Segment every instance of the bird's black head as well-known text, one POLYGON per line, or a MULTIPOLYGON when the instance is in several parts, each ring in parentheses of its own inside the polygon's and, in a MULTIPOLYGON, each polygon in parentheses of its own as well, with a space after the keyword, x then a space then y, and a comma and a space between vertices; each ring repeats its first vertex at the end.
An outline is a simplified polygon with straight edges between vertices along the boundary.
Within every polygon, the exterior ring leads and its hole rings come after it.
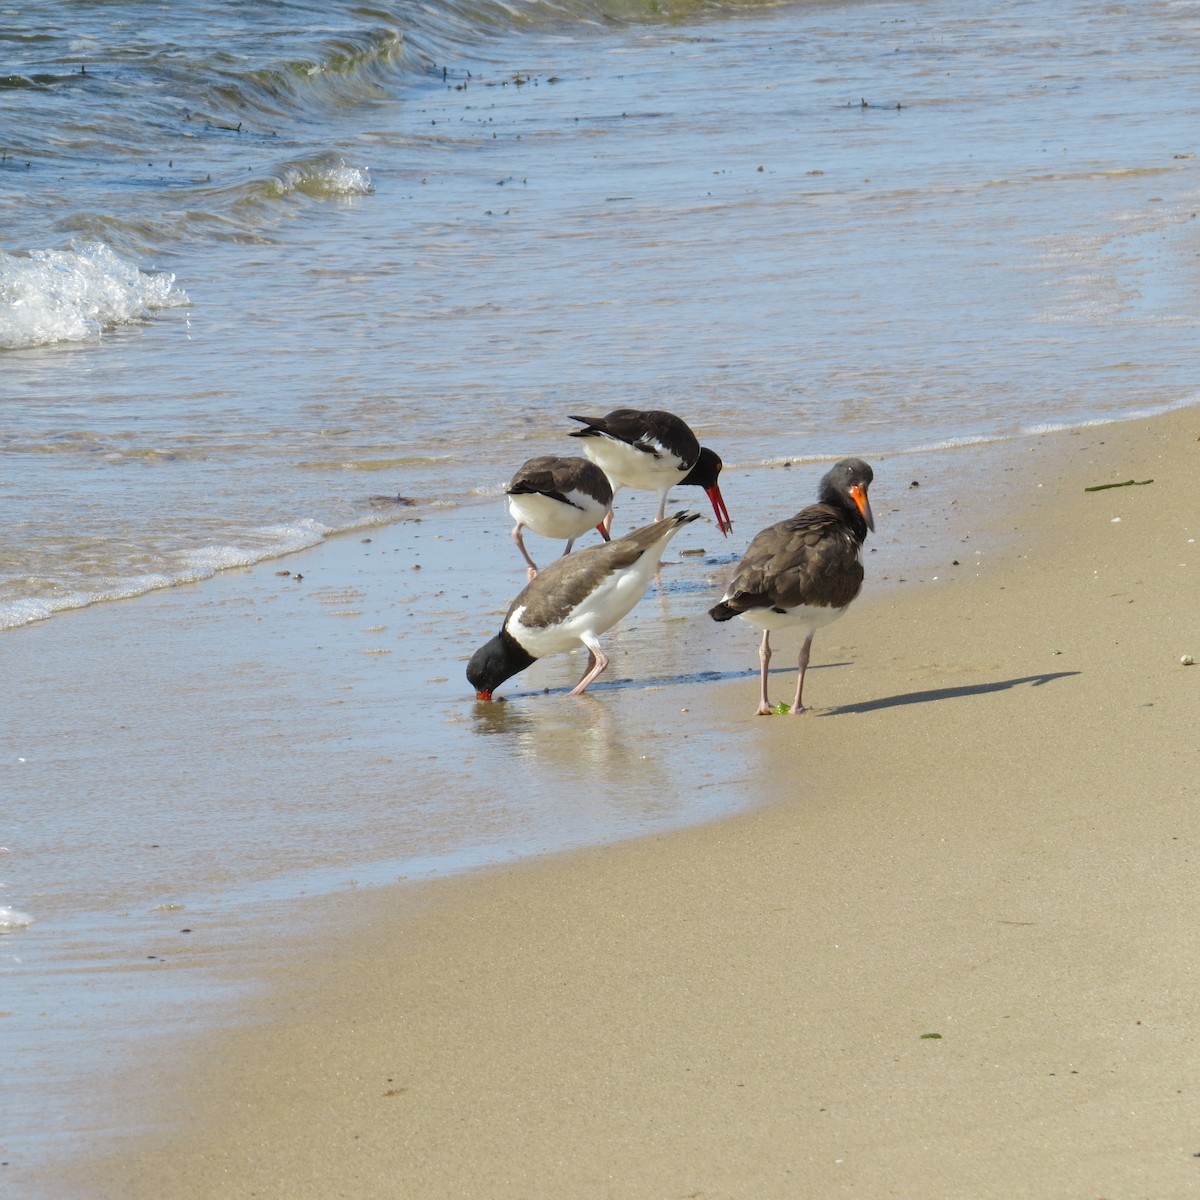
POLYGON ((716 486, 723 464, 719 456, 708 447, 701 447, 697 459, 686 476, 680 481, 681 485, 694 485, 708 489, 716 486))
POLYGON ((819 501, 844 511, 862 542, 868 530, 874 531, 874 520, 867 492, 873 479, 873 470, 865 461, 855 458, 840 461, 824 475, 819 486, 819 501))
POLYGON ((732 522, 718 484, 718 478, 723 466, 722 460, 715 452, 706 447, 701 447, 696 461, 686 476, 680 481, 680 485, 691 485, 703 487, 710 499, 719 528, 726 536, 732 529, 732 522))
POLYGON ((503 630, 473 653, 466 670, 467 679, 476 691, 476 699, 491 701, 494 688, 527 667, 536 660, 508 633, 503 630))

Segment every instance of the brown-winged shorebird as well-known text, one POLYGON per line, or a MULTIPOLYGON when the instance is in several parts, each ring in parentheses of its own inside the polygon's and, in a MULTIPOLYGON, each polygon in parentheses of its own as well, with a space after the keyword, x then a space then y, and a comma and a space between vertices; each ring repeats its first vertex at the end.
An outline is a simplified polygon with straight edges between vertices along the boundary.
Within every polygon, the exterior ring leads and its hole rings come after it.
POLYGON ((586 458, 547 456, 529 458, 516 472, 506 488, 510 513, 516 523, 511 535, 527 564, 528 579, 532 580, 539 571, 523 542, 522 529, 527 528, 548 538, 567 538, 564 555, 571 551, 576 538, 595 527, 606 541, 610 537, 605 521, 611 515, 613 491, 608 479, 602 470, 586 458))
POLYGON ((840 617, 860 591, 864 575, 860 552, 868 531, 875 528, 867 491, 874 475, 868 463, 853 458, 837 463, 820 481, 817 503, 807 506, 791 518, 765 528, 756 535, 736 569, 723 599, 708 612, 715 621, 725 621, 738 616, 764 630, 760 648, 760 699, 757 715, 767 715, 773 712, 768 698, 768 668, 771 656, 770 635, 773 630, 796 627, 804 633, 792 714, 803 712, 802 693, 814 631, 840 617))
POLYGON ((561 557, 539 572, 512 601, 498 633, 474 653, 465 671, 478 700, 491 700, 495 688, 542 657, 584 646, 589 650, 587 670, 570 695, 581 695, 609 664, 598 637, 627 615, 641 599, 654 576, 667 544, 683 526, 699 518, 699 513, 681 511, 614 540, 561 557))

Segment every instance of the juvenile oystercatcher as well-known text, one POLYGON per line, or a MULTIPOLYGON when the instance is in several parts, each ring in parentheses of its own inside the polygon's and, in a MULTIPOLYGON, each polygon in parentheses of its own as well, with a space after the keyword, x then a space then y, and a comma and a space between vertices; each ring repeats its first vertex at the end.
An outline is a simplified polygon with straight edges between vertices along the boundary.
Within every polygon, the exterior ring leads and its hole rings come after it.
POLYGON ((718 485, 722 462, 714 451, 701 445, 689 425, 670 412, 621 408, 600 417, 570 416, 571 420, 581 422, 585 427, 570 434, 584 440, 584 453, 603 470, 611 482, 614 493, 621 487, 655 491, 659 496, 658 520, 664 517, 667 494, 672 486, 691 485, 703 487, 710 500, 721 532, 727 536, 732 524, 718 485))
POLYGON ((588 459, 576 457, 540 456, 528 460, 518 469, 506 489, 509 500, 509 510, 515 522, 512 537, 528 566, 528 577, 531 581, 539 571, 525 546, 520 532, 525 526, 546 537, 567 539, 564 555, 570 552, 576 539, 594 526, 606 541, 610 537, 604 523, 612 508, 612 488, 603 471, 588 459))
POLYGON ((557 559, 529 582, 509 607, 499 633, 474 653, 465 671, 478 700, 491 700, 495 687, 546 655, 570 650, 582 644, 589 650, 587 670, 570 695, 581 695, 609 664, 597 638, 629 613, 645 593, 669 541, 685 525, 699 518, 700 513, 682 511, 616 539, 557 559))
POLYGON ((874 471, 861 459, 847 459, 835 465, 820 481, 818 503, 806 507, 791 518, 765 528, 756 535, 735 572, 723 599, 708 612, 715 621, 726 621, 737 615, 764 630, 760 648, 761 688, 758 716, 772 713, 768 695, 768 667, 771 656, 770 631, 797 625, 806 634, 799 656, 799 675, 791 713, 803 713, 802 692, 814 631, 841 616, 860 591, 864 574, 860 550, 869 530, 874 531, 874 520, 867 493, 874 471))

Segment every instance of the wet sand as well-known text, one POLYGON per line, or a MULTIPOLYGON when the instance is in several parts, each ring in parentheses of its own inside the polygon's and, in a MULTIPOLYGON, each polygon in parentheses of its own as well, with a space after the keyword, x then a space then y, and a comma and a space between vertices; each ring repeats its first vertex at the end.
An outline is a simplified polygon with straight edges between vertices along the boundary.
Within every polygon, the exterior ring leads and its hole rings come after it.
MULTIPOLYGON (((48 1183, 75 1197, 734 1197, 1178 1197, 1200 1190, 1200 1101, 1195 957, 1200 670, 1179 660, 1200 654, 1200 412, 1190 410, 1141 422, 1040 436, 1016 447, 1005 471, 959 484, 986 489, 988 513, 969 532, 1006 538, 1005 557, 959 580, 872 590, 814 643, 814 664, 852 663, 809 675, 807 716, 756 718, 751 676, 690 687, 685 702, 694 736, 754 743, 742 789, 753 811, 695 828, 430 882, 335 897, 302 935, 237 967, 263 984, 244 1001, 236 1027, 138 1067, 130 1086, 143 1129, 48 1183), (1094 492, 1085 486, 1133 479, 1154 483, 1094 492)), ((791 694, 791 667, 772 673, 777 699, 791 694)), ((754 633, 742 630, 736 644, 753 665, 754 633)), ((780 638, 777 667, 795 651, 780 638)))

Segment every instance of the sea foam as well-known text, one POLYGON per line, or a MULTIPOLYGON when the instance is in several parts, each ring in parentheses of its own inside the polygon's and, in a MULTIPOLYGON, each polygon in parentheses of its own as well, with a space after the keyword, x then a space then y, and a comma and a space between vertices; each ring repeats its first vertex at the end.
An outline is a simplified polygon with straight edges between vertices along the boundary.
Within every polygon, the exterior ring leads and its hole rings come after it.
POLYGON ((143 272, 101 242, 79 242, 67 250, 34 250, 22 255, 0 251, 0 349, 17 349, 63 341, 80 341, 95 338, 108 328, 149 318, 158 309, 189 304, 188 296, 175 286, 174 274, 143 272))
POLYGON ((205 580, 223 570, 254 565, 265 560, 282 557, 320 544, 334 530, 310 518, 303 518, 291 524, 270 526, 244 531, 239 544, 210 544, 196 549, 179 551, 172 555, 165 571, 120 577, 97 589, 66 589, 49 597, 26 597, 0 601, 0 630, 26 625, 49 618, 59 612, 87 607, 93 604, 133 598, 157 590, 205 580))
POLYGON ((265 186, 267 198, 279 198, 299 193, 315 199, 327 199, 371 195, 375 190, 368 168, 348 165, 339 155, 321 154, 311 158, 284 164, 276 169, 265 186))
POLYGON ((33 918, 26 914, 8 907, 0 906, 0 933, 4 933, 27 927, 33 922, 33 918))

